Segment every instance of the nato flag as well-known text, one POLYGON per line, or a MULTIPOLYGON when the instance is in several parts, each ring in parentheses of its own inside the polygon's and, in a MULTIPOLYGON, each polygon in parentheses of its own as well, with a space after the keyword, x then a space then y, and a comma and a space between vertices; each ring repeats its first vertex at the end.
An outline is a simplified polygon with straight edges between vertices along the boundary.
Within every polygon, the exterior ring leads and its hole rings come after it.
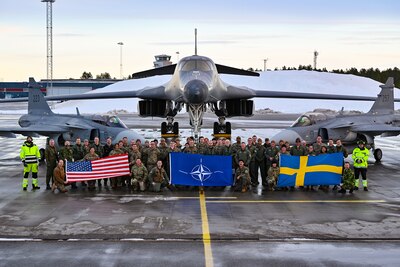
POLYGON ((231 186, 233 182, 232 175, 232 156, 211 156, 195 154, 177 153, 170 153, 171 184, 194 186, 231 186))

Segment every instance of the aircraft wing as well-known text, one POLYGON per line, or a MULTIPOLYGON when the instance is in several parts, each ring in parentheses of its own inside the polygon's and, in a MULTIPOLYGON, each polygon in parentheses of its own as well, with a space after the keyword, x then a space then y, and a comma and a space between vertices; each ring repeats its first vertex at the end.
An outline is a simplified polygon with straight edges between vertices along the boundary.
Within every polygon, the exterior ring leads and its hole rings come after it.
MULTIPOLYGON (((251 89, 254 93, 253 97, 268 98, 280 98, 303 99, 309 99, 332 100, 346 100, 371 101, 375 101, 377 97, 363 96, 342 95, 334 94, 327 94, 311 93, 291 92, 283 91, 253 90, 251 89)), ((400 102, 399 97, 393 100, 396 102, 400 102)))
MULTIPOLYGON (((48 100, 64 101, 67 100, 104 99, 129 98, 155 99, 162 100, 169 100, 170 98, 166 95, 165 90, 165 86, 159 86, 157 87, 147 87, 137 91, 122 91, 110 92, 98 93, 76 94, 69 95, 51 96, 46 96, 45 99, 48 100)), ((26 96, 22 98, 0 99, 0 103, 5 102, 25 102, 29 100, 26 96)))
POLYGON ((63 127, 47 125, 46 127, 7 127, 9 128, 5 127, 0 128, 0 136, 7 137, 15 137, 15 134, 29 135, 34 136, 40 135, 47 136, 54 134, 62 133, 70 131, 68 127, 63 127))
POLYGON ((379 135, 383 133, 385 133, 400 134, 400 127, 396 126, 393 126, 385 124, 379 124, 375 125, 365 125, 353 126, 349 127, 351 131, 362 133, 367 133, 375 135, 379 135))

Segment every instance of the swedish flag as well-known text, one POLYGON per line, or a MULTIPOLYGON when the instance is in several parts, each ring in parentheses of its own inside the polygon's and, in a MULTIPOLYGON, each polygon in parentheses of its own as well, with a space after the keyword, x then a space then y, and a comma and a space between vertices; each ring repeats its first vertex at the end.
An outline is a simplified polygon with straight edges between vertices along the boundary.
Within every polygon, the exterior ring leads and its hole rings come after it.
POLYGON ((297 156, 281 155, 280 160, 280 174, 278 180, 278 187, 291 186, 324 185, 336 185, 340 184, 341 180, 343 161, 343 153, 334 153, 330 154, 326 154, 315 156, 297 156))

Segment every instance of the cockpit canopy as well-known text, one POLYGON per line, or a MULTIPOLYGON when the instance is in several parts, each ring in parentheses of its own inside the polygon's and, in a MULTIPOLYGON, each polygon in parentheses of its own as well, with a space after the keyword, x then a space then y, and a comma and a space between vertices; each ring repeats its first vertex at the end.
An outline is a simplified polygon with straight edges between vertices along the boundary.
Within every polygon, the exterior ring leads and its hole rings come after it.
POLYGON ((318 122, 327 120, 328 118, 327 114, 314 112, 309 112, 300 116, 291 126, 292 127, 303 127, 312 125, 317 123, 318 122))
POLYGON ((194 56, 192 57, 188 57, 181 60, 179 65, 178 68, 180 71, 198 71, 207 72, 215 70, 215 66, 211 60, 205 57, 194 56))
POLYGON ((92 121, 109 127, 124 128, 128 128, 117 116, 113 115, 95 115, 92 117, 92 121))

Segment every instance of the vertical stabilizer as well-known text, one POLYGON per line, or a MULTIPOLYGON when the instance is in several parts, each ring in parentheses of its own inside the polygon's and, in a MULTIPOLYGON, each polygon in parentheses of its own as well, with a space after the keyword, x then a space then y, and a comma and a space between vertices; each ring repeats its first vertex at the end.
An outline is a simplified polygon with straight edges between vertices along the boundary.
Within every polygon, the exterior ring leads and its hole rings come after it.
POLYGON ((195 55, 197 55, 197 28, 195 28, 195 55))
POLYGON ((389 77, 384 85, 379 85, 382 89, 372 107, 369 112, 369 113, 378 114, 393 114, 394 112, 394 79, 393 77, 389 77))
POLYGON ((35 78, 30 77, 28 86, 29 90, 28 105, 28 114, 43 115, 48 115, 53 114, 42 93, 40 89, 42 87, 33 79, 35 78))

